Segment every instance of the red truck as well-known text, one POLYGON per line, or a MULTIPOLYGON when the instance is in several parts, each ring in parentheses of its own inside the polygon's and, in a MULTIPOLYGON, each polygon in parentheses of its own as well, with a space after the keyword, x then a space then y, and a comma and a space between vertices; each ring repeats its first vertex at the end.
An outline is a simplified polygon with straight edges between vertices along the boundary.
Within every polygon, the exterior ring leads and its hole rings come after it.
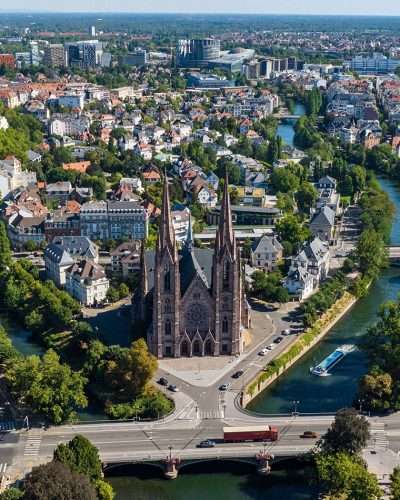
POLYGON ((276 441, 278 438, 278 429, 267 425, 258 425, 260 426, 237 427, 223 427, 224 438, 224 442, 235 442, 258 441, 276 441))

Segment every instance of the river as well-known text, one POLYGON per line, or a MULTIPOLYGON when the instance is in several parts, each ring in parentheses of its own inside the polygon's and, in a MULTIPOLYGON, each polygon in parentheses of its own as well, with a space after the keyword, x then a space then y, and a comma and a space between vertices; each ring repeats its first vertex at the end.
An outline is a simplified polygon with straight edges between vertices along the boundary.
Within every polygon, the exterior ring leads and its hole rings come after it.
MULTIPOLYGON (((365 372, 365 359, 360 350, 349 355, 335 368, 332 376, 324 378, 311 376, 308 369, 315 359, 319 361, 338 346, 345 342, 357 343, 368 327, 375 322, 377 309, 382 302, 396 298, 400 291, 400 269, 391 268, 384 271, 370 289, 368 295, 360 300, 345 317, 341 319, 324 340, 293 367, 273 385, 252 402, 250 409, 257 412, 272 413, 291 411, 293 400, 300 401, 298 410, 305 412, 334 411, 341 407, 351 404, 356 393, 358 377, 365 372)), ((291 467, 286 472, 278 470, 274 466, 271 475, 266 478, 261 478, 243 464, 213 462, 213 463, 184 468, 176 481, 168 481, 159 476, 156 469, 133 467, 125 471, 125 475, 107 478, 113 485, 116 492, 116 500, 226 500, 259 500, 263 499, 278 500, 285 496, 288 500, 311 500, 319 498, 317 491, 308 485, 300 474, 294 477, 290 475, 291 467)), ((381 180, 381 185, 388 193, 396 207, 396 214, 392 228, 391 240, 392 244, 400 244, 400 188, 388 180, 381 180)), ((41 349, 28 341, 28 333, 6 325, 16 347, 25 354, 40 353, 41 349)), ((286 144, 293 145, 294 130, 292 126, 281 124, 278 128, 277 134, 281 135, 286 144)), ((296 114, 304 114, 304 107, 296 105, 296 114)))
MULTIPOLYGON (((287 123, 282 123, 282 122, 278 125, 276 134, 281 137, 283 141, 286 145, 293 146, 294 144, 294 136, 295 134, 293 124, 287 123)), ((294 109, 294 114, 301 116, 305 114, 305 106, 301 103, 296 103, 294 109)))

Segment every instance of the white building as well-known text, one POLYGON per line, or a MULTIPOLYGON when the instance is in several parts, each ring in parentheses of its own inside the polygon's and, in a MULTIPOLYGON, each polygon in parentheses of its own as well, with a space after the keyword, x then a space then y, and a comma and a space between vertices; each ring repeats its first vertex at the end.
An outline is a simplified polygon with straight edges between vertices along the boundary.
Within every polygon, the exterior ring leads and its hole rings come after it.
POLYGON ((84 260, 72 265, 66 273, 66 280, 65 287, 68 292, 72 296, 79 302, 84 305, 89 306, 100 303, 104 301, 109 287, 109 281, 106 276, 103 267, 90 260, 84 260))
POLYGON ((84 105, 84 101, 85 101, 83 93, 65 93, 67 94, 60 95, 58 98, 58 104, 61 106, 68 108, 76 108, 83 109, 84 105))
POLYGON ((66 236, 62 237, 55 237, 52 241, 46 248, 44 252, 44 257, 46 273, 46 277, 54 282, 57 286, 61 287, 66 284, 66 273, 74 263, 81 259, 89 259, 94 262, 98 262, 98 251, 97 246, 86 237, 72 236, 66 236))
POLYGON ((24 188, 37 183, 36 172, 22 170, 21 162, 15 156, 10 156, 4 160, 0 160, 0 200, 6 196, 12 191, 18 188, 24 188))

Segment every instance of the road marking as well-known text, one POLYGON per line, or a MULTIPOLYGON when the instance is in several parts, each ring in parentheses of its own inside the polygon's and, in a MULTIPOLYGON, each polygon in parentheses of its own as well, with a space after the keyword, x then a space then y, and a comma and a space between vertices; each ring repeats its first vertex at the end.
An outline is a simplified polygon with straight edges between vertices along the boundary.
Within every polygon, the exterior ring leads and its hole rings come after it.
POLYGON ((36 429, 29 431, 29 434, 25 443, 24 452, 24 456, 37 456, 39 453, 41 444, 42 436, 42 430, 40 429, 36 429))
POLYGON ((0 474, 3 474, 3 476, 6 472, 8 464, 6 463, 0 463, 0 474))

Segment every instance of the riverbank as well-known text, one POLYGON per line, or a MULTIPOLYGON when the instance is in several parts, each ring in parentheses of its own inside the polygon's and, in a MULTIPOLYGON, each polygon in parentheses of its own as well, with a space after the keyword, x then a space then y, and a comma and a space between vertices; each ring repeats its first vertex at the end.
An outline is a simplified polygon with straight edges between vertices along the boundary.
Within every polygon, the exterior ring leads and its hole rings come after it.
POLYGON ((271 374, 272 369, 268 370, 268 365, 256 375, 252 381, 247 384, 243 392, 241 402, 241 407, 246 408, 251 402, 255 398, 269 386, 274 382, 301 358, 325 337, 336 324, 357 302, 358 298, 346 291, 342 297, 336 301, 334 305, 325 313, 317 321, 313 327, 307 329, 299 335, 295 342, 290 345, 274 360, 275 366, 271 374))

